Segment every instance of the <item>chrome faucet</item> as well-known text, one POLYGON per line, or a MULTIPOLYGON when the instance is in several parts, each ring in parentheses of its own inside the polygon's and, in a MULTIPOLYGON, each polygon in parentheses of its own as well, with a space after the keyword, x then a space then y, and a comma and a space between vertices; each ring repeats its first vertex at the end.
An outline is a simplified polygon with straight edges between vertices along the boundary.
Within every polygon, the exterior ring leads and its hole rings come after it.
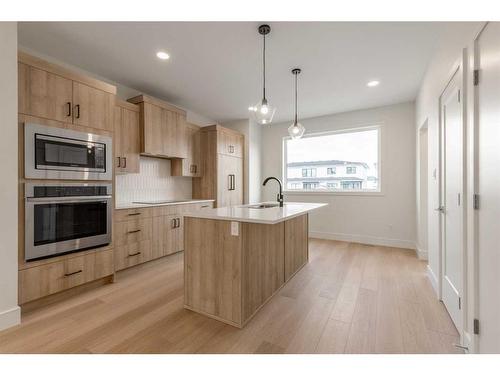
POLYGON ((263 183, 263 186, 265 186, 269 180, 274 180, 278 182, 279 186, 279 192, 277 196, 277 201, 279 202, 279 206, 282 207, 283 207, 283 200, 284 202, 283 196, 283 192, 282 183, 278 178, 274 177, 269 177, 265 179, 263 183))

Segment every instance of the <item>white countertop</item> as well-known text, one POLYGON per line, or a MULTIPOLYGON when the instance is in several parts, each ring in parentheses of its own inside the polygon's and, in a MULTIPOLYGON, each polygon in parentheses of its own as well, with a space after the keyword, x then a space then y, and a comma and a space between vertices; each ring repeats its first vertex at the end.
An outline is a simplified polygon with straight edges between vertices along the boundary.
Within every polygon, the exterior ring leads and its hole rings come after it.
MULTIPOLYGON (((283 207, 275 206, 277 207, 263 208, 259 209, 249 207, 254 205, 235 206, 198 210, 193 212, 185 213, 185 217, 203 218, 210 219, 235 221, 256 223, 269 224, 275 224, 293 218, 322 207, 327 206, 327 203, 313 203, 291 202, 285 202, 283 207)), ((264 202, 267 203, 277 203, 275 202, 264 202)))
POLYGON ((215 200, 213 199, 188 199, 186 200, 178 200, 170 202, 142 203, 133 203, 117 204, 114 208, 119 210, 122 209, 145 208, 150 207, 162 206, 177 205, 197 203, 212 202, 215 200))

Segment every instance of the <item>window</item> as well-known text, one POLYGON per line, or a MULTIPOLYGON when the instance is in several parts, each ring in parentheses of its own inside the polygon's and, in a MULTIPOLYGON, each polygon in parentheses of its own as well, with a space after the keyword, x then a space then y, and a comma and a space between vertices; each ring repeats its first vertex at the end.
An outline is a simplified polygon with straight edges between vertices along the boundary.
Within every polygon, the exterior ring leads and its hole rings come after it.
POLYGON ((302 171, 302 177, 316 177, 316 168, 303 168, 302 171))
POLYGON ((309 134, 298 140, 293 140, 288 137, 283 139, 284 155, 283 175, 287 189, 298 191, 312 191, 339 192, 343 191, 354 192, 380 192, 380 162, 379 158, 380 146, 380 126, 370 127, 325 133, 309 134))
POLYGON ((318 182, 303 182, 303 189, 306 190, 317 189, 319 184, 318 182))

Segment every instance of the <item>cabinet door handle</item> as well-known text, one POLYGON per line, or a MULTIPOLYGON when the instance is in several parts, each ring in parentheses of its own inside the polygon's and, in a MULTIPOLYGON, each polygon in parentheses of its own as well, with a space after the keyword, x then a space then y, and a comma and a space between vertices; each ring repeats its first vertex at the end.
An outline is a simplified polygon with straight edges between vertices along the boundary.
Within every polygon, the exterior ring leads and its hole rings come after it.
POLYGON ((202 205, 201 208, 207 208, 210 206, 208 205, 202 205))
POLYGON ((171 228, 176 228, 176 220, 175 218, 171 220, 171 228))
POLYGON ((141 251, 139 251, 137 252, 132 254, 128 254, 128 257, 133 257, 141 254, 141 251))
POLYGON ((177 228, 180 228, 180 224, 181 226, 180 222, 180 218, 175 219, 177 220, 177 228))
POLYGON ((65 275, 63 276, 67 277, 77 274, 81 273, 83 270, 80 269, 80 270, 73 272, 69 273, 65 273, 65 275))
POLYGON ((127 162, 127 158, 125 157, 123 157, 124 163, 123 168, 126 168, 127 162))
POLYGON ((74 117, 79 118, 80 118, 80 105, 78 104, 75 106, 76 110, 76 116, 74 117))
POLYGON ((229 191, 232 190, 232 176, 230 173, 228 176, 228 189, 229 191))
POLYGON ((137 233, 141 231, 142 230, 138 229, 136 230, 128 231, 127 234, 130 234, 137 233))
POLYGON ((194 173, 197 173, 197 165, 194 165, 194 173))
POLYGON ((117 167, 120 168, 121 166, 121 157, 117 157, 118 163, 117 167))
POLYGON ((67 102, 66 105, 67 103, 67 117, 70 117, 71 115, 71 109, 72 107, 71 102, 67 102))
POLYGON ((129 213, 128 216, 136 216, 142 214, 139 212, 135 213, 129 213))

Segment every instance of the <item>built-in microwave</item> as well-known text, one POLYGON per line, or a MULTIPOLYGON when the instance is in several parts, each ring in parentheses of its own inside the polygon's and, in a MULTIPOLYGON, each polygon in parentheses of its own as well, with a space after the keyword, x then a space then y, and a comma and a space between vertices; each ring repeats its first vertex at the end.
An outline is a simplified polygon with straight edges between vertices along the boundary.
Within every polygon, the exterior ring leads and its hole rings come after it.
POLYGON ((50 184, 29 183, 25 184, 25 260, 29 261, 106 245, 111 242, 112 234, 112 185, 100 183, 60 184, 50 184))
POLYGON ((112 137, 54 127, 49 127, 26 122, 24 131, 25 141, 25 177, 39 179, 94 180, 112 180, 112 137))

